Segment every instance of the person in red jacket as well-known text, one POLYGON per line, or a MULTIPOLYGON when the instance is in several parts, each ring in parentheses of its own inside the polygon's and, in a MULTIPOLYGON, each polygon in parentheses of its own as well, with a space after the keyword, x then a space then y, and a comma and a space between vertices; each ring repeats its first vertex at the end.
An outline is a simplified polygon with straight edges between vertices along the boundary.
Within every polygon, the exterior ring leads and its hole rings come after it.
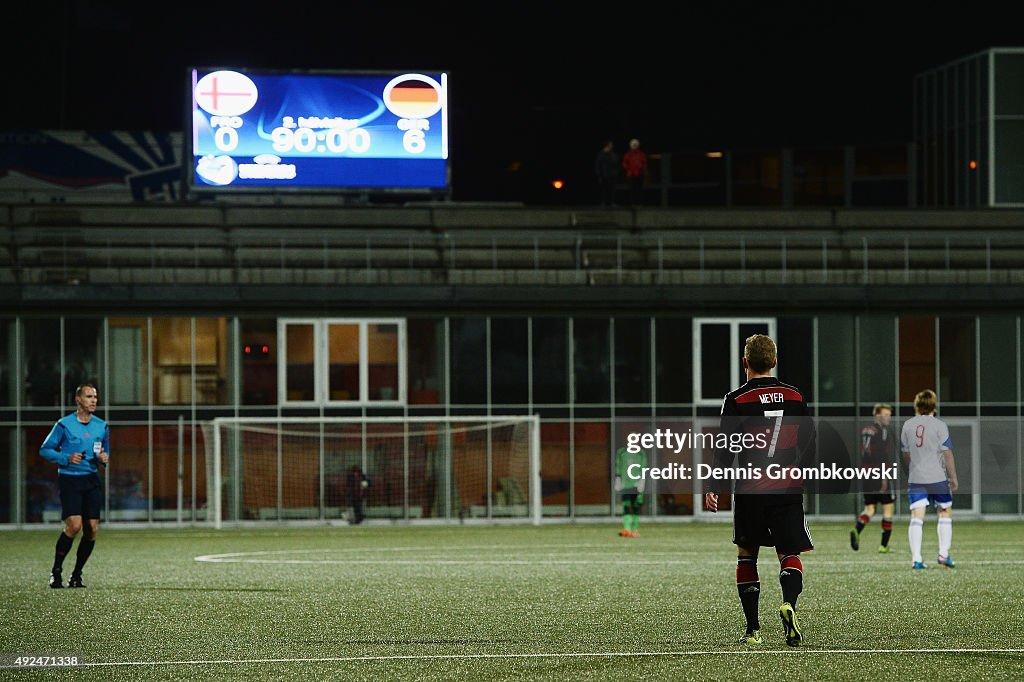
POLYGON ((635 138, 629 141, 629 150, 622 156, 622 164, 630 189, 630 203, 635 206, 643 203, 642 196, 644 182, 646 178, 648 166, 648 158, 645 152, 640 149, 640 141, 635 138))

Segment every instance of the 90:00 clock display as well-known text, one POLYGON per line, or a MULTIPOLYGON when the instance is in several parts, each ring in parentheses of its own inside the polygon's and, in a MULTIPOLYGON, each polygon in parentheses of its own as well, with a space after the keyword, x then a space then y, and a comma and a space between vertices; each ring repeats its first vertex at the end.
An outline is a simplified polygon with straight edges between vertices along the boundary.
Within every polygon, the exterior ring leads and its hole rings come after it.
MULTIPOLYGON (((294 151, 307 152, 327 150, 336 153, 366 153, 371 148, 371 138, 369 131, 361 128, 346 129, 342 128, 331 128, 321 132, 308 128, 299 128, 293 129, 281 126, 270 132, 274 150, 283 153, 294 151)), ((222 151, 231 153, 238 145, 238 136, 234 127, 229 125, 218 125, 214 137, 215 145, 222 151)), ((411 154, 421 153, 426 148, 425 133, 421 130, 407 130, 403 136, 403 148, 411 154)))

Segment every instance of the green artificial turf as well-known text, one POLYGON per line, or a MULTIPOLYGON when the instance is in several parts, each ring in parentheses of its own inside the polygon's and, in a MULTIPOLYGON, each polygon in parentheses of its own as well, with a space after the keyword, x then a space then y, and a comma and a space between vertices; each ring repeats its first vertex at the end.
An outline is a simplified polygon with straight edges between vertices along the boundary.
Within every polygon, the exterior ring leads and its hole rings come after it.
MULTIPOLYGON (((0 659, 9 665, 17 655, 74 655, 87 665, 64 669, 0 668, 1 679, 226 680, 715 680, 824 679, 963 680, 1024 679, 1024 522, 954 521, 953 554, 958 568, 946 569, 935 564, 935 519, 929 515, 923 536, 927 571, 911 571, 905 521, 895 524, 891 555, 877 554, 878 523, 867 526, 859 553, 849 549, 851 523, 809 523, 817 548, 804 556, 805 590, 797 605, 806 643, 797 649, 786 647, 779 618, 778 564, 772 550, 764 549, 759 565, 762 588, 760 608, 765 644, 757 648, 735 643, 745 627, 735 587, 735 553, 728 523, 641 523, 640 538, 620 538, 617 523, 591 524, 230 528, 225 530, 103 528, 85 572, 86 590, 51 590, 46 586, 57 530, 1 532, 0 659), (214 562, 196 557, 227 554, 214 562)), ((74 549, 65 564, 65 582, 74 563, 74 549)))

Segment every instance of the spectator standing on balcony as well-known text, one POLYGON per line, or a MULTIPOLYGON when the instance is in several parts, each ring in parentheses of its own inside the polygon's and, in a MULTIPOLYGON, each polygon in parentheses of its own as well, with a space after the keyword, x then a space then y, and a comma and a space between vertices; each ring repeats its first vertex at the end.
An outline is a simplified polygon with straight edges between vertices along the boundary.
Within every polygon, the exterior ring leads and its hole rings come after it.
POLYGON ((620 161, 618 155, 614 150, 614 142, 609 139, 604 145, 595 158, 594 166, 600 192, 600 206, 614 206, 614 199, 615 189, 618 182, 620 169, 620 161))
POLYGON ((622 164, 630 188, 630 203, 633 207, 643 204, 643 189, 648 170, 648 158, 645 152, 641 149, 639 140, 635 138, 629 141, 629 150, 623 155, 622 164))

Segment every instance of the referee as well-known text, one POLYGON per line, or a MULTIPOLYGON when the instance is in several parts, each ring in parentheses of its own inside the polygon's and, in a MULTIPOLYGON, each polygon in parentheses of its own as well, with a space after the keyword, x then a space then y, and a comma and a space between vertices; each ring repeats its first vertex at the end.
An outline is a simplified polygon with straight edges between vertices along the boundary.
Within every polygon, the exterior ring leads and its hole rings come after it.
POLYGON ((109 430, 107 424, 94 414, 98 403, 98 392, 92 384, 81 384, 75 391, 76 411, 57 421, 40 448, 40 455, 58 466, 58 478, 64 527, 57 541, 49 585, 53 589, 63 588, 62 569, 65 556, 69 553, 76 534, 83 531, 77 550, 76 562, 67 586, 73 588, 84 588, 82 570, 93 549, 99 526, 100 511, 104 505, 104 491, 97 469, 100 464, 105 468, 109 459, 109 430), (83 529, 83 518, 89 523, 83 529))

